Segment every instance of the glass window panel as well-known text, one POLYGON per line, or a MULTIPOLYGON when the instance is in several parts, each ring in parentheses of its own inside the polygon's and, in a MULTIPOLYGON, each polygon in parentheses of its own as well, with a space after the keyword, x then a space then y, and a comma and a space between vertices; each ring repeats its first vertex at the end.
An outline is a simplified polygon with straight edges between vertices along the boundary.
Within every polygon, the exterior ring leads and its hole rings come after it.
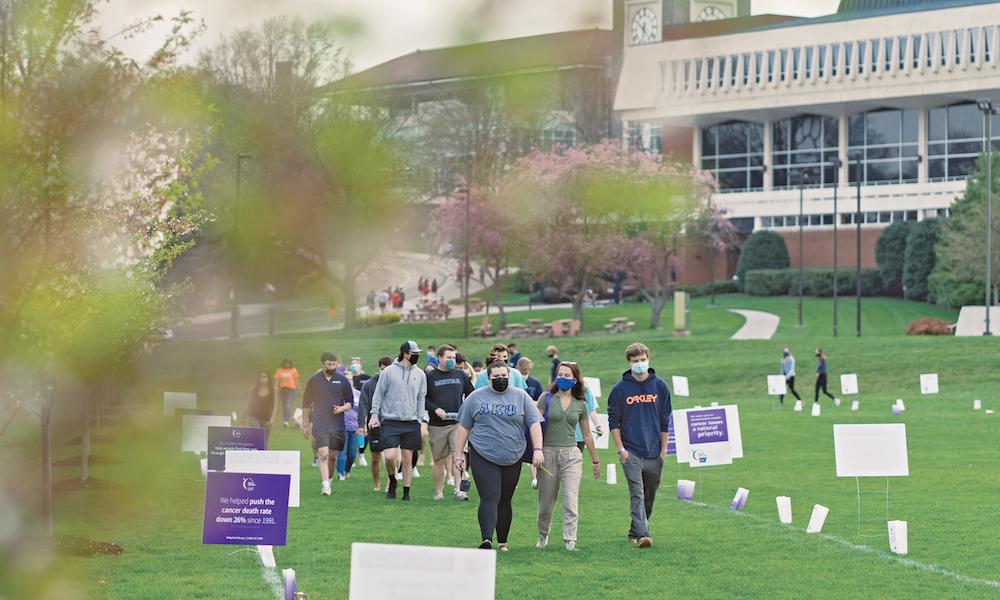
POLYGON ((788 49, 780 49, 780 81, 785 81, 787 73, 788 65, 788 49))
POLYGON ((794 227, 798 226, 798 215, 793 215, 784 217, 784 222, 786 227, 794 227))
POLYGON ((773 161, 772 161, 774 165, 784 165, 788 163, 789 159, 789 155, 786 153, 779 153, 773 155, 773 161))
POLYGON ((897 181, 900 177, 900 166, 898 161, 891 161, 887 162, 869 162, 867 165, 867 181, 872 182, 886 182, 897 181))
POLYGON ((863 113, 858 115, 851 115, 849 118, 849 125, 848 130, 850 147, 858 147, 864 145, 864 134, 865 126, 863 113))
POLYGON ((764 174, 762 169, 754 169, 750 171, 750 188, 756 190, 762 189, 763 187, 764 174))
POLYGON ((874 224, 878 222, 878 213, 874 212, 868 212, 864 214, 864 224, 874 224))
POLYGON ((838 182, 838 169, 832 166, 828 166, 823 168, 823 180, 824 184, 829 184, 838 182))
POLYGON ((773 146, 775 151, 784 151, 788 150, 788 134, 789 120, 785 119, 773 123, 772 127, 773 135, 773 146))
POLYGON ((747 151, 747 136, 745 124, 741 123, 726 123, 718 126, 718 145, 720 155, 735 154, 745 154, 747 151))
POLYGON ((964 154, 974 154, 981 153, 983 149, 983 145, 982 141, 972 141, 968 142, 952 142, 947 145, 949 155, 964 154))
POLYGON ((902 110, 902 141, 905 143, 916 143, 918 140, 918 119, 920 112, 913 110, 902 110))
POLYGON ((783 227, 784 225, 784 217, 780 216, 776 217, 773 217, 773 225, 776 227, 783 227))
POLYGON ((834 219, 834 215, 832 214, 825 214, 827 215, 823 215, 822 224, 828 226, 833 225, 834 219))
POLYGON ((940 179, 945 177, 946 169, 946 161, 942 159, 933 159, 928 162, 928 177, 931 179, 940 179))
POLYGON ((846 214, 840 214, 841 224, 846 225, 853 224, 853 213, 846 214))
POLYGON ((977 159, 973 157, 959 158, 953 158, 948 159, 948 170, 947 177, 963 178, 972 172, 975 162, 977 159))
POLYGON ((763 167, 763 154, 750 154, 749 157, 750 167, 763 167))
POLYGON ((745 168, 747 165, 747 157, 744 155, 739 157, 721 158, 717 161, 720 169, 730 169, 745 168))
POLYGON ((784 169, 775 169, 773 173, 773 183, 774 187, 778 188, 782 188, 787 187, 787 171, 784 169))
POLYGON ((752 153, 763 153, 763 125, 758 123, 746 123, 744 124, 749 130, 749 151, 752 153))
POLYGON ((890 223, 892 216, 891 212, 879 212, 879 223, 890 223))
POLYGON ((918 145, 905 145, 901 147, 901 156, 905 157, 914 158, 918 156, 918 145))
POLYGON ((797 48, 792 49, 792 54, 793 58, 792 63, 792 78, 797 80, 799 78, 799 74, 801 59, 801 48, 795 47, 797 48))
POLYGON ((905 213, 902 211, 894 211, 892 214, 892 221, 894 222, 901 221, 905 220, 905 213))
POLYGON ((936 108, 930 110, 928 114, 928 140, 945 140, 947 135, 947 116, 948 112, 947 108, 936 108))
POLYGON ((742 190, 746 188, 747 184, 746 171, 737 171, 735 172, 720 172, 718 178, 720 189, 727 190, 742 190))
POLYGON ((975 104, 965 104, 948 107, 948 139, 957 139, 982 138, 983 134, 983 118, 982 113, 975 104))
POLYGON ((764 228, 768 228, 772 227, 773 219, 770 217, 761 217, 761 227, 764 228))
POLYGON ((834 117, 823 117, 824 139, 824 143, 827 148, 837 148, 839 144, 839 120, 834 117))
POLYGON ((702 152, 703 156, 713 156, 717 154, 716 137, 716 132, 715 128, 707 128, 702 130, 702 152))
POLYGON ((875 111, 867 114, 866 125, 866 143, 870 145, 899 143, 901 138, 901 130, 900 111, 890 110, 884 111, 875 111))
POLYGON ((868 148, 867 151, 867 160, 876 160, 898 158, 900 149, 898 146, 886 146, 888 147, 868 148))
POLYGON ((922 46, 922 35, 913 35, 911 38, 912 62, 913 67, 916 68, 919 66, 922 46))
MULTIPOLYGON (((915 211, 907 211, 906 214, 906 220, 911 221, 916 221, 918 217, 918 212, 914 210, 915 211)), ((985 263, 985 258, 984 261, 985 263)))

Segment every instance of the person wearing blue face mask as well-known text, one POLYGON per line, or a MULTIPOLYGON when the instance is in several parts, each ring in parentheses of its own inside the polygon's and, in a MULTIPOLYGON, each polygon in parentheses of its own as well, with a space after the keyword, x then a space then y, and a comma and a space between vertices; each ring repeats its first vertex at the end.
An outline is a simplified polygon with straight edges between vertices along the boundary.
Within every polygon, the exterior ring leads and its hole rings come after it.
POLYGON ((600 465, 590 428, 582 376, 576 363, 562 362, 557 370, 554 385, 537 401, 537 408, 545 417, 545 430, 543 434, 543 457, 548 469, 538 473, 538 504, 537 521, 539 537, 536 547, 543 548, 547 545, 554 505, 561 485, 563 518, 562 537, 566 551, 576 551, 578 520, 579 490, 582 473, 582 454, 576 444, 576 427, 580 426, 583 432, 584 440, 591 459, 592 473, 595 479, 600 478, 600 465))
POLYGON ((665 382, 657 377, 655 371, 649 368, 649 348, 640 343, 632 343, 626 350, 625 355, 630 367, 611 391, 608 398, 608 410, 609 426, 628 485, 630 499, 631 525, 628 535, 628 542, 644 549, 653 545, 649 527, 649 519, 661 477, 664 458, 667 452, 669 419, 672 410, 669 390, 665 382))
MULTIPOLYGON (((426 375, 427 385, 425 404, 429 416, 428 431, 433 465, 432 469, 435 489, 434 500, 438 501, 444 498, 443 491, 446 478, 449 474, 451 463, 449 456, 454 453, 462 453, 464 448, 455 448, 455 437, 457 433, 457 414, 461 407, 466 396, 475 389, 466 373, 457 367, 455 348, 449 345, 442 345, 437 350, 437 367, 426 375)), ((467 494, 456 487, 454 494, 456 500, 464 501, 468 499, 467 494)), ((462 473, 458 473, 458 481, 462 473)))

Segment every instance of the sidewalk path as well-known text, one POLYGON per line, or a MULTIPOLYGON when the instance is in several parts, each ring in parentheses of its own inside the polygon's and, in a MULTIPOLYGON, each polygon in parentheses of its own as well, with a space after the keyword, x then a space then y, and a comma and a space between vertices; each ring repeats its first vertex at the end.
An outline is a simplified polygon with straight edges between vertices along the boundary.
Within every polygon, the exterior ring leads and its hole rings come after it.
POLYGON ((730 338, 734 340, 770 340, 774 335, 780 322, 780 318, 776 315, 770 313, 754 310, 730 309, 729 312, 735 313, 744 317, 746 321, 742 327, 730 338))

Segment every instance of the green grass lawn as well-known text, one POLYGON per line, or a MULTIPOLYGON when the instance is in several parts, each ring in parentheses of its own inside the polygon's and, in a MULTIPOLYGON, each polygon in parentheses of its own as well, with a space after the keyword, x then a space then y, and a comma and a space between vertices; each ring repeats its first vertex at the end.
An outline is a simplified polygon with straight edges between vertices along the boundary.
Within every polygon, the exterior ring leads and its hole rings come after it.
MULTIPOLYGON (((746 457, 728 466, 704 472, 667 462, 651 526, 656 546, 647 552, 625 545, 629 497, 620 470, 618 486, 585 479, 582 485, 579 553, 563 552, 555 530, 549 549, 535 550, 535 501, 526 472, 517 491, 510 554, 498 555, 497 598, 601 598, 612 594, 654 598, 682 595, 710 598, 997 598, 1000 589, 984 581, 1000 581, 1000 537, 995 520, 1000 495, 1000 416, 972 411, 972 399, 981 398, 986 408, 1000 409, 997 341, 977 338, 907 338, 901 334, 911 319, 930 315, 954 321, 956 313, 887 299, 866 299, 862 339, 854 338, 853 304, 842 300, 842 335, 834 340, 830 332, 831 301, 806 299, 804 328, 795 326, 795 299, 721 296, 715 309, 699 298, 692 309, 693 336, 677 339, 668 332, 641 330, 625 335, 598 334, 558 341, 562 359, 579 361, 585 375, 601 377, 607 391, 624 370, 623 348, 631 341, 642 340, 652 348, 652 365, 661 376, 688 375, 693 397, 675 399, 675 407, 738 403, 746 457), (835 478, 832 424, 902 422, 907 424, 911 477, 891 480, 889 518, 909 521, 910 563, 888 555, 884 498, 865 494, 859 534, 854 480, 835 478), (861 411, 825 402, 819 419, 781 407, 766 395, 765 375, 775 373, 783 344, 798 354, 800 391, 812 395, 813 347, 821 344, 828 352, 834 392, 841 372, 859 373, 861 411), (783 318, 775 341, 734 342, 727 339, 743 322, 725 308, 770 310, 783 318), (823 535, 806 535, 804 530, 814 503, 831 508, 823 535), (674 483, 680 478, 698 480, 697 504, 677 502, 674 483), (937 371, 942 379, 939 396, 919 397, 918 375, 937 371), (778 524, 774 497, 791 496, 795 516, 792 527, 778 524), (744 514, 725 508, 740 485, 751 490, 744 514), (889 407, 897 397, 906 400, 907 412, 893 418, 889 407)), ((422 344, 454 341, 461 334, 461 321, 438 324, 398 325, 338 335, 285 336, 240 342, 171 344, 146 363, 133 427, 119 429, 115 443, 95 445, 93 452, 123 458, 124 466, 93 468, 93 476, 121 483, 121 491, 73 493, 57 497, 57 532, 124 544, 124 556, 60 560, 81 579, 80 589, 89 598, 269 598, 253 556, 232 553, 237 548, 200 545, 204 484, 195 455, 180 453, 177 426, 154 416, 163 389, 196 390, 205 405, 220 412, 240 411, 258 367, 272 368, 287 355, 309 372, 326 348, 363 357, 370 366, 380 354, 394 354, 401 341, 412 337, 422 344)), ((296 431, 280 429, 272 436, 272 449, 302 449, 302 507, 290 510, 288 546, 274 550, 280 567, 293 567, 310 600, 347 598, 351 541, 470 547, 478 541, 475 486, 472 503, 432 502, 430 472, 415 482, 412 504, 391 503, 372 491, 367 469, 358 466, 351 480, 334 483, 333 497, 320 498, 318 473, 309 466, 309 446, 296 431)), ((612 316, 625 316, 642 323, 647 305, 587 310, 585 327, 595 331, 612 316)), ((458 345, 471 356, 481 357, 491 341, 472 340, 458 345)), ((549 340, 523 340, 522 352, 538 359, 549 340)), ((33 447, 18 442, 4 452, 30 452, 33 447)), ((564 311, 539 312, 538 318, 560 318, 564 311)), ((864 489, 878 490, 885 480, 870 480, 864 489)), ((614 461, 614 451, 603 451, 602 462, 614 461)), ((55 453, 57 459, 73 451, 65 447, 55 453)))

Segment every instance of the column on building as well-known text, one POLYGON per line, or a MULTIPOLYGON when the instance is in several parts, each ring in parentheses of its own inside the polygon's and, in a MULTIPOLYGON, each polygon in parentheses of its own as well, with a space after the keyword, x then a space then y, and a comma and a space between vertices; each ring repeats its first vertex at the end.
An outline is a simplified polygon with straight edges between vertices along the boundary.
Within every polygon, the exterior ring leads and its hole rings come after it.
POLYGON ((692 163, 696 170, 700 171, 702 168, 702 128, 697 126, 693 127, 692 152, 692 163))
POLYGON ((928 110, 921 109, 918 113, 918 151, 920 158, 918 162, 918 183, 923 184, 927 182, 928 178, 928 110))
POLYGON ((838 186, 841 188, 849 187, 850 183, 849 178, 849 160, 850 158, 848 153, 849 143, 848 137, 849 133, 849 115, 842 114, 838 118, 838 157, 840 161, 840 167, 838 175, 838 186))

